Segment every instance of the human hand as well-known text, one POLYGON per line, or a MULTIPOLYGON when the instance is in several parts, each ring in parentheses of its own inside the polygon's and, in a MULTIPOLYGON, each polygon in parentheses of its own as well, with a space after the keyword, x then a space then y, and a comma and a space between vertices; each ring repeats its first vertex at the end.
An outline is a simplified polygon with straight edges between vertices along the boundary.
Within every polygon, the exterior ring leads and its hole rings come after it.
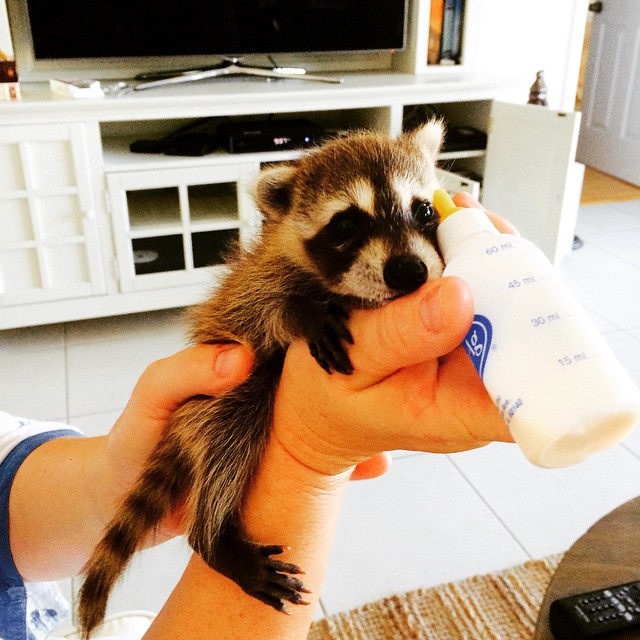
MULTIPOLYGON (((239 383, 250 373, 253 355, 243 347, 227 345, 203 345, 185 350, 150 365, 141 376, 126 407, 109 435, 89 438, 71 437, 54 438, 38 446, 21 464, 14 478, 10 497, 11 553, 20 574, 28 581, 57 580, 80 572, 112 518, 124 495, 133 485, 163 432, 174 410, 192 395, 219 393, 239 383)), ((182 518, 179 510, 162 523, 153 539, 146 540, 147 545, 159 542, 182 531, 182 518)))
MULTIPOLYGON (((428 282, 416 292, 376 310, 353 312, 350 326, 355 343, 349 352, 355 371, 351 376, 328 374, 321 370, 309 355, 305 344, 296 341, 289 349, 276 403, 274 434, 290 454, 308 467, 325 474, 337 474, 383 450, 405 449, 446 453, 480 447, 494 440, 513 441, 460 343, 466 334, 473 318, 473 301, 467 285, 458 278, 442 278, 428 282)), ((468 194, 458 194, 454 199, 459 206, 480 206, 468 194)), ((510 224, 498 216, 488 213, 495 225, 503 231, 515 231, 510 224)))
MULTIPOLYGON (((213 395, 225 391, 242 382, 251 372, 253 357, 249 349, 241 345, 200 345, 186 349, 149 365, 139 379, 125 408, 104 442, 103 460, 106 464, 105 482, 100 483, 107 487, 111 496, 106 500, 100 494, 100 506, 110 519, 113 508, 133 485, 142 471, 145 463, 163 434, 172 415, 181 404, 195 395, 213 395)), ((148 544, 156 544, 182 533, 184 511, 182 507, 166 517, 148 544)), ((388 457, 383 455, 362 463, 362 469, 354 473, 355 477, 368 478, 384 473, 388 465, 388 457)))
MULTIPOLYGON (((317 604, 346 486, 355 464, 362 463, 359 472, 372 467, 379 472, 385 459, 378 452, 398 448, 446 452, 478 447, 489 441, 511 439, 460 343, 472 320, 473 305, 468 287, 458 278, 444 278, 428 282, 419 290, 376 310, 354 312, 349 326, 355 342, 349 353, 355 368, 353 375, 328 374, 317 365, 304 341, 296 341, 289 347, 275 403, 272 435, 242 506, 242 525, 248 539, 267 543, 276 542, 289 547, 279 559, 304 567, 305 600, 317 604)), ((149 638, 171 638, 177 627, 193 629, 192 636, 281 638, 289 640, 306 638, 313 613, 313 607, 296 607, 289 616, 276 615, 259 601, 245 595, 235 583, 212 571, 195 555, 169 601, 153 624, 149 638), (192 610, 203 612, 194 619, 192 610)))
POLYGON ((507 233, 519 235, 517 228, 509 221, 494 212, 486 210, 480 202, 470 194, 465 192, 454 194, 453 201, 457 206, 467 208, 475 208, 483 210, 498 230, 503 233, 507 233))

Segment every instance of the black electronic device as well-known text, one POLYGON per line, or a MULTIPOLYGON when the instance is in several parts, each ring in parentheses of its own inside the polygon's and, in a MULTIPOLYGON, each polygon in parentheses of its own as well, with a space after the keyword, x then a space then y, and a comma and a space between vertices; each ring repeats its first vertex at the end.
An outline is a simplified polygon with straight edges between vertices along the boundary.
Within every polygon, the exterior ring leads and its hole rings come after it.
POLYGON ((616 633, 629 629, 636 629, 640 638, 640 581, 628 583, 556 600, 550 605, 549 618, 550 628, 556 640, 584 640, 594 638, 614 638, 616 633))
POLYGON ((474 150, 481 150, 486 148, 487 144, 487 133, 471 127, 461 126, 447 129, 442 149, 443 152, 450 152, 474 150))
POLYGON ((216 126, 215 120, 211 118, 202 118, 186 125, 164 137, 157 139, 140 139, 133 142, 129 146, 130 151, 134 153, 144 153, 183 156, 200 156, 208 154, 215 150, 219 145, 218 138, 215 130, 216 126))
POLYGON ((202 132, 189 132, 157 140, 151 139, 143 139, 132 142, 129 147, 131 152, 136 153, 161 154, 179 156, 201 156, 209 154, 218 147, 218 141, 217 136, 202 132))
POLYGON ((222 58, 240 59, 248 64, 265 64, 268 59, 252 60, 245 56, 275 56, 279 66, 305 66, 305 54, 317 60, 318 54, 344 55, 402 50, 405 46, 408 0, 333 0, 329 2, 278 0, 227 0, 221 3, 202 0, 157 0, 152 3, 141 0, 111 0, 107 2, 83 2, 76 0, 9 0, 7 6, 18 70, 22 79, 44 79, 64 77, 127 78, 143 72, 191 69, 200 71, 216 66, 222 58))
POLYGON ((244 121, 221 123, 218 127, 218 138, 222 146, 231 153, 263 152, 267 151, 299 149, 309 148, 322 142, 328 135, 319 127, 306 119, 285 119, 281 120, 253 121, 244 121))

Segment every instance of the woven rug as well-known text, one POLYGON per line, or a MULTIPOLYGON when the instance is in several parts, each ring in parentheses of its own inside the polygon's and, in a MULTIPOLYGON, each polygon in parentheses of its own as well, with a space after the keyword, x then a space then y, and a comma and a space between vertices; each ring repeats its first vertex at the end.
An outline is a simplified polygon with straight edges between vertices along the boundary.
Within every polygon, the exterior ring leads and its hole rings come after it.
POLYGON ((420 589, 400 595, 395 595, 313 623, 307 640, 532 640, 538 613, 548 584, 563 555, 556 555, 532 561, 495 573, 474 577, 428 589, 420 589))

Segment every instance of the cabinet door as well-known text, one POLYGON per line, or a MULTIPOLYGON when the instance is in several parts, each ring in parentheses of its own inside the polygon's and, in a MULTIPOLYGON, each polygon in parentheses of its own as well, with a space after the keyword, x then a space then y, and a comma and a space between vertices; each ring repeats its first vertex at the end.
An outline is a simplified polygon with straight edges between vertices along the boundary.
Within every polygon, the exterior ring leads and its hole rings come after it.
POLYGON ((482 201, 485 206, 511 220, 523 235, 541 248, 552 262, 557 263, 570 252, 576 223, 584 167, 575 162, 580 113, 561 112, 534 105, 522 105, 494 102, 492 107, 485 164, 482 201))
POLYGON ((69 125, 0 126, 0 276, 4 283, 3 304, 13 305, 101 294, 105 292, 105 282, 96 219, 95 173, 100 167, 100 156, 92 151, 98 134, 91 125, 71 124, 69 125))
POLYGON ((121 291, 138 291, 190 284, 211 282, 211 266, 222 264, 229 247, 237 241, 246 242, 255 231, 259 222, 258 214, 247 192, 247 184, 259 171, 259 163, 245 163, 233 165, 169 169, 156 171, 116 172, 108 175, 107 180, 112 217, 121 291))

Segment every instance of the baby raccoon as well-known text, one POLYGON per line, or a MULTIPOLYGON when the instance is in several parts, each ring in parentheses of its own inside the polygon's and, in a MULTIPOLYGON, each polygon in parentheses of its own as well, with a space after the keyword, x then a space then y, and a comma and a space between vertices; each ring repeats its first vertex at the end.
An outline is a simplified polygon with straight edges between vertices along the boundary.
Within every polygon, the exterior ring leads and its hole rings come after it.
POLYGON ((280 611, 286 611, 285 602, 303 603, 304 585, 294 575, 302 572, 297 566, 271 558, 285 549, 278 545, 264 545, 245 539, 239 515, 244 497, 260 462, 269 435, 274 399, 288 345, 297 337, 307 341, 311 353, 323 369, 349 375, 353 369, 346 349, 353 341, 347 325, 350 309, 378 307, 421 286, 430 277, 440 277, 444 266, 436 243, 437 214, 430 201, 436 185, 435 159, 443 134, 441 123, 433 121, 395 139, 371 133, 358 133, 334 140, 294 162, 277 165, 260 173, 254 198, 265 219, 260 238, 249 249, 240 249, 229 263, 229 269, 210 299, 192 309, 191 339, 196 343, 243 343, 255 351, 255 369, 243 384, 217 397, 195 397, 184 403, 174 416, 135 487, 127 495, 84 569, 85 577, 80 596, 79 615, 85 638, 102 621, 111 588, 149 532, 187 495, 187 532, 189 544, 210 566, 236 582, 247 593, 280 611))

